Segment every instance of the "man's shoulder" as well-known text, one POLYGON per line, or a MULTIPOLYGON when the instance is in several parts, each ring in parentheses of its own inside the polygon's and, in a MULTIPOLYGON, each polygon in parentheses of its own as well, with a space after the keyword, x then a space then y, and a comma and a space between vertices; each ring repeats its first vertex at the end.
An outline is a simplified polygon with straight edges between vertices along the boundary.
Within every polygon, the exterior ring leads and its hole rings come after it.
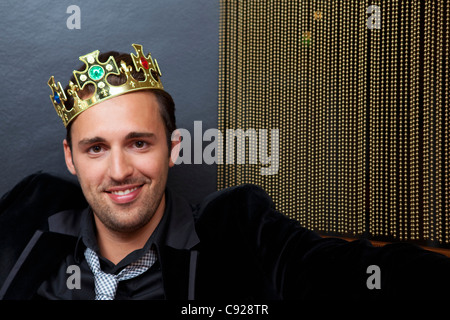
POLYGON ((197 207, 195 216, 198 224, 202 224, 221 223, 228 221, 258 220, 263 216, 268 214, 273 215, 278 215, 273 202, 271 198, 263 188, 257 185, 251 184, 243 184, 222 189, 212 193, 205 197, 201 203, 197 207))
POLYGON ((28 212, 31 208, 35 215, 40 212, 46 214, 50 214, 67 209, 82 208, 87 206, 86 202, 79 185, 74 182, 68 180, 48 173, 44 173, 39 171, 24 178, 0 199, 0 217, 9 212, 17 214, 28 212))
POLYGON ((0 285, 4 281, 6 276, 9 272, 25 247, 38 230, 44 231, 62 226, 66 229, 68 228, 68 217, 72 217, 75 223, 79 216, 68 211, 85 208, 87 205, 80 188, 77 184, 62 178, 46 173, 38 172, 24 178, 0 199, 0 285))
POLYGON ((215 204, 219 202, 226 201, 232 201, 235 203, 239 201, 260 200, 272 203, 271 198, 263 188, 257 185, 253 184, 242 184, 239 185, 228 187, 217 191, 210 194, 204 198, 200 205, 202 207, 215 204))

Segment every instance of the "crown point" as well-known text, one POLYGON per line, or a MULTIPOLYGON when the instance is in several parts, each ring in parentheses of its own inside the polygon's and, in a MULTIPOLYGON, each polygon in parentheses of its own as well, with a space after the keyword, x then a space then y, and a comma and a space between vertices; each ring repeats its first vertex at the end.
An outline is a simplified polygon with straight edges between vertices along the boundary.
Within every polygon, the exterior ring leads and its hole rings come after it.
POLYGON ((59 95, 55 92, 54 95, 54 99, 57 104, 60 104, 61 102, 59 95))
POLYGON ((101 66, 95 65, 91 67, 88 72, 90 78, 95 81, 99 80, 103 77, 105 73, 104 69, 101 66))
POLYGON ((140 60, 142 66, 147 70, 149 69, 149 65, 147 60, 143 57, 141 57, 140 60))

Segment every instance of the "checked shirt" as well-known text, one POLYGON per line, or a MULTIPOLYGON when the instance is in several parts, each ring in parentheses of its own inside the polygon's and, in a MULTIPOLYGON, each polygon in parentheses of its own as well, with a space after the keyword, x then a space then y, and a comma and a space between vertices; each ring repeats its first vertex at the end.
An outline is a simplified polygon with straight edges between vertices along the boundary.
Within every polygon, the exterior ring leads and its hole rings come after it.
POLYGON ((119 281, 127 280, 138 276, 146 271, 156 262, 157 256, 156 251, 152 248, 138 260, 130 264, 122 270, 116 275, 103 272, 101 269, 99 260, 96 252, 89 248, 86 248, 84 254, 90 268, 94 275, 95 285, 95 300, 114 300, 119 281))

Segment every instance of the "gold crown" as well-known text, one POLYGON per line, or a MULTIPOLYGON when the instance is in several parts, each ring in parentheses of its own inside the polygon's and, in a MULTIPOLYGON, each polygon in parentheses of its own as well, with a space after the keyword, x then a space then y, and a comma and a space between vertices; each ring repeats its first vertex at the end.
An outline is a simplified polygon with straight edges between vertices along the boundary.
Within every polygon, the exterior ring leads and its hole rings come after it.
POLYGON ((73 107, 68 111, 63 102, 67 101, 67 97, 60 83, 56 83, 53 76, 50 77, 48 83, 53 93, 50 98, 58 115, 62 120, 65 127, 77 116, 82 112, 95 105, 108 99, 133 91, 149 89, 164 89, 160 80, 161 74, 157 61, 152 59, 149 53, 147 57, 143 54, 142 45, 132 44, 138 55, 131 53, 131 57, 136 71, 142 70, 145 76, 145 80, 141 81, 134 79, 131 73, 132 67, 127 65, 123 60, 119 69, 113 56, 110 56, 105 63, 101 63, 98 59, 99 51, 97 50, 78 58, 86 64, 86 69, 83 71, 72 71, 76 80, 76 85, 71 80, 69 83, 68 95, 72 96, 74 100, 73 107), (108 83, 107 77, 112 74, 117 75, 124 74, 126 77, 126 82, 121 85, 115 86, 108 83), (86 84, 91 84, 95 86, 94 94, 85 100, 79 97, 78 92, 84 88, 86 84))

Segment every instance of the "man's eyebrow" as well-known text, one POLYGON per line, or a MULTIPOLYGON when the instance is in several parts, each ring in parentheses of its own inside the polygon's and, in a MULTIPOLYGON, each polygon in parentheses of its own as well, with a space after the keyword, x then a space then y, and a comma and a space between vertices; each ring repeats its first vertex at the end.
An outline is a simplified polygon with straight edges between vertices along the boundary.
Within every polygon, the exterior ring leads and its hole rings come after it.
POLYGON ((131 132, 124 138, 127 140, 139 138, 153 138, 157 136, 153 133, 149 132, 131 132))
MULTIPOLYGON (((130 133, 126 135, 125 140, 129 140, 139 138, 153 138, 157 136, 153 133, 149 132, 130 132, 130 133)), ((97 136, 92 138, 87 138, 80 140, 78 144, 79 146, 83 146, 90 145, 98 143, 102 143, 106 142, 106 139, 97 136)))
POLYGON ((79 141, 78 145, 81 146, 89 145, 98 143, 102 143, 106 141, 104 138, 100 137, 94 137, 92 138, 86 138, 79 141))

